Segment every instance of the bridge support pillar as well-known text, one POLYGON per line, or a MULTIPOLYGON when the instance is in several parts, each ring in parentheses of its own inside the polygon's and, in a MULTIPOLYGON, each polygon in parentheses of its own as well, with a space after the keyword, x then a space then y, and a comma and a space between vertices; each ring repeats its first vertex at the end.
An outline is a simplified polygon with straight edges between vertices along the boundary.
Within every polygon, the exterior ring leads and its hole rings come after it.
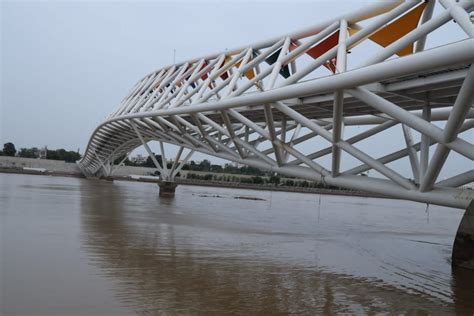
POLYGON ((175 193, 175 190, 177 186, 177 183, 173 181, 160 181, 159 183, 158 181, 159 191, 159 196, 162 197, 174 197, 175 193))
POLYGON ((467 208, 463 217, 461 221, 456 235, 453 247, 452 258, 452 265, 455 266, 474 270, 474 199, 467 208))

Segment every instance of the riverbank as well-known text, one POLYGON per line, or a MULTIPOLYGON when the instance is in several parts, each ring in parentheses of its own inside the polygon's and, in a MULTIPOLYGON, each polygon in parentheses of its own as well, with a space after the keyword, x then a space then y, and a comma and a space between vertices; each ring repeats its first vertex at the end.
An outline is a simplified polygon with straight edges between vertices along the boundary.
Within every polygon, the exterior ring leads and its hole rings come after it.
MULTIPOLYGON (((228 181, 188 179, 186 171, 182 171, 182 176, 176 178, 176 182, 180 185, 190 185, 227 188, 272 191, 305 193, 335 195, 355 196, 374 197, 386 197, 369 192, 339 189, 332 189, 308 187, 265 184, 256 184, 228 181)), ((11 173, 22 174, 85 178, 78 166, 74 163, 68 163, 63 161, 14 157, 0 156, 0 173, 11 173)), ((114 170, 114 175, 109 179, 119 181, 126 181, 141 182, 158 183, 158 177, 151 176, 157 169, 142 167, 122 166, 114 170)), ((225 174, 223 175, 228 177, 241 178, 252 177, 247 175, 235 175, 225 174)), ((204 175, 211 173, 191 171, 191 173, 204 175)), ((223 174, 213 174, 214 175, 221 177, 223 174)))
MULTIPOLYGON (((296 187, 280 185, 278 186, 262 185, 243 183, 227 182, 207 180, 192 180, 179 178, 175 181, 180 185, 189 185, 210 187, 214 187, 236 189, 243 189, 267 191, 293 192, 298 193, 322 194, 329 195, 358 196, 362 197, 366 197, 389 198, 385 196, 367 192, 350 190, 338 189, 310 188, 312 187, 296 187)), ((114 180, 158 183, 158 180, 147 178, 133 178, 113 177, 114 180)))

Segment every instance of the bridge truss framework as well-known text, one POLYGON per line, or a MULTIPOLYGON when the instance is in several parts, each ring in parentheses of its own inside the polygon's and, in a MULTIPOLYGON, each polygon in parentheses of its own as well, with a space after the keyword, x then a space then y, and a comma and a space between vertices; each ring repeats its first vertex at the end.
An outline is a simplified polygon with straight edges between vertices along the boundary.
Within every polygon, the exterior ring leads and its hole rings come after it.
MULTIPOLYGON (((247 46, 171 65, 150 73, 138 82, 116 110, 93 132, 83 158, 77 163, 87 176, 111 175, 116 160, 143 145, 152 158, 164 181, 171 181, 196 151, 242 164, 344 188, 369 191, 396 198, 465 209, 474 198, 474 192, 460 187, 474 181, 474 146, 471 139, 464 139, 459 135, 474 128, 474 28, 472 16, 474 1, 441 0, 437 1, 394 1, 379 3, 367 8, 300 31, 247 46), (406 146, 376 158, 357 147, 357 143, 370 139, 395 126, 400 126, 406 146), (425 44, 431 33, 453 20, 465 39, 425 50, 425 44), (437 180, 450 152, 455 152, 468 160, 465 171, 443 180, 437 180), (169 169, 163 142, 179 146, 178 153, 169 169), (157 161, 147 143, 152 140, 159 141, 163 163, 157 161), (344 155, 351 155, 360 165, 343 170, 340 159, 344 155), (390 164, 399 160, 408 165, 412 175, 405 176, 390 164), (363 62, 349 68, 350 53, 355 53, 362 49, 363 62), (363 126, 364 130, 350 137, 344 137, 344 130, 351 126, 363 126), (309 152, 310 143, 318 142, 327 146, 309 152), (330 166, 324 166, 320 159, 330 157, 330 166), (373 170, 378 176, 366 176, 368 170, 373 170), (414 132, 420 133, 420 141, 415 141, 414 132), (433 14, 435 6, 440 8, 439 13, 433 14), (368 53, 365 47, 374 47, 368 53)), ((386 139, 389 150, 391 141, 386 139)))

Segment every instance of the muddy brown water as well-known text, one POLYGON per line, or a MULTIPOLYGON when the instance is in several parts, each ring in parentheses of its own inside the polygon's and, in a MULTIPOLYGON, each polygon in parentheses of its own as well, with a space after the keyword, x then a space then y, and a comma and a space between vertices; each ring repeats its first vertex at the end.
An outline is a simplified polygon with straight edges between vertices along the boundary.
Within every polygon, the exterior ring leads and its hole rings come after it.
POLYGON ((405 314, 452 314, 469 315, 474 313, 474 272, 451 269, 450 258, 453 239, 463 212, 459 210, 410 202, 384 199, 184 186, 179 186, 175 199, 160 199, 155 184, 124 182, 107 182, 68 178, 24 175, 0 174, 0 315, 124 315, 187 314, 332 314, 339 313, 362 314, 388 313, 405 314))

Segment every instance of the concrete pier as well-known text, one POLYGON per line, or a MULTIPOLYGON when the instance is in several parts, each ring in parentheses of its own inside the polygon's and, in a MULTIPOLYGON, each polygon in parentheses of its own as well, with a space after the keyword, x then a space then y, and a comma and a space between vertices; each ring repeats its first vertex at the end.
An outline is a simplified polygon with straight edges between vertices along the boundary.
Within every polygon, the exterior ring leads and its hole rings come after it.
POLYGON ((158 182, 159 190, 159 196, 162 197, 174 197, 175 193, 175 190, 177 186, 177 183, 173 181, 160 181, 158 182))
POLYGON ((453 247, 452 258, 452 264, 453 266, 465 268, 474 270, 474 199, 470 204, 466 210, 464 215, 461 221, 456 235, 453 247))

